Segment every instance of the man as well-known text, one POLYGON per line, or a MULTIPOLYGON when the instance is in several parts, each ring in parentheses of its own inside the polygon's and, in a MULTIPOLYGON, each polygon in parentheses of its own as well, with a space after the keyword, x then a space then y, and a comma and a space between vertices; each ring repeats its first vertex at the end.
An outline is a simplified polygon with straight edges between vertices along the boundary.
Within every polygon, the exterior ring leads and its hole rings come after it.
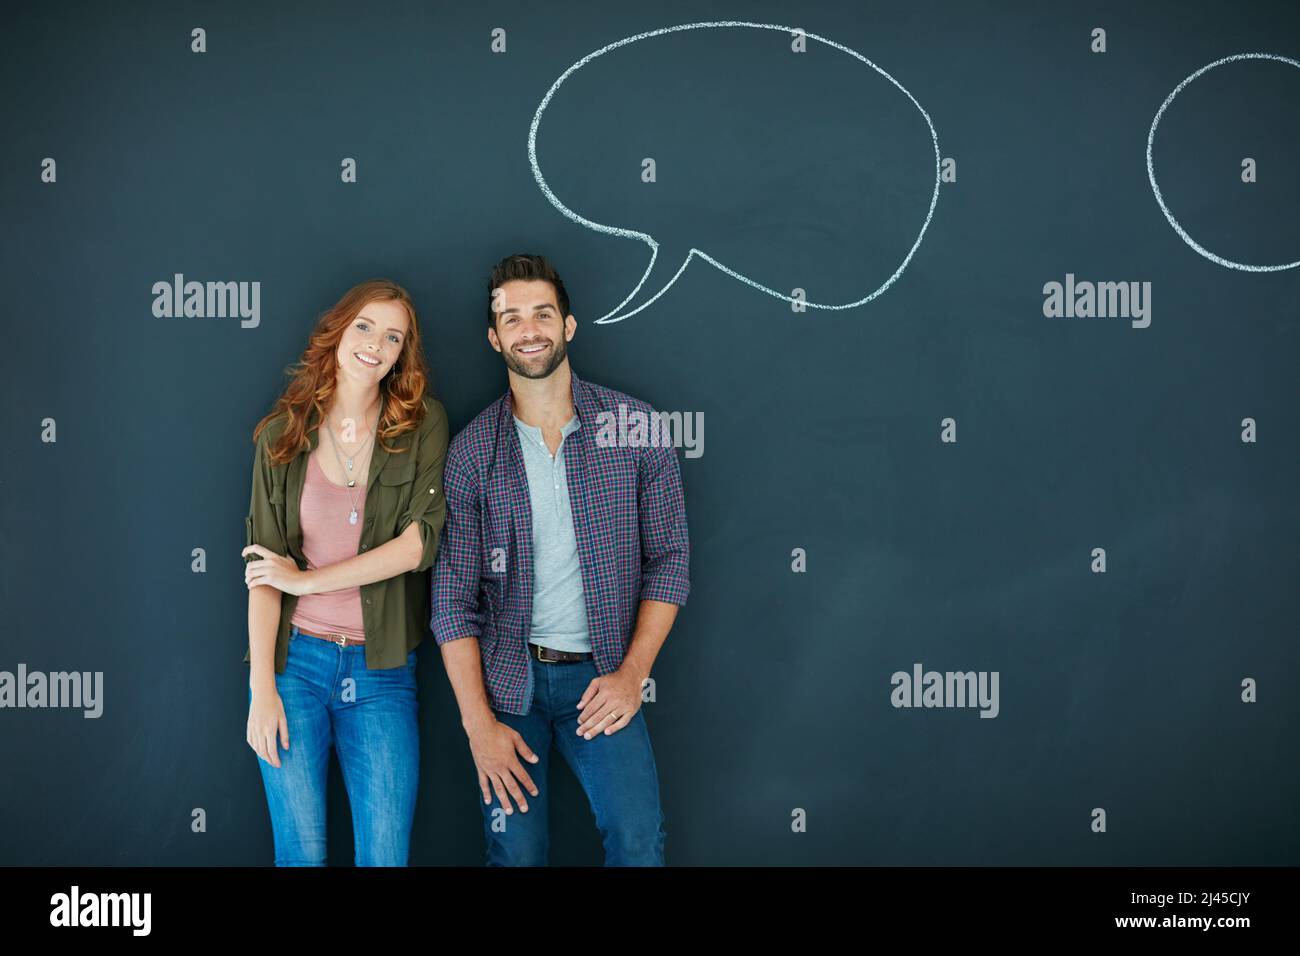
POLYGON ((453 439, 446 458, 443 485, 448 510, 433 580, 431 626, 445 661, 479 777, 489 865, 545 865, 548 846, 546 774, 553 741, 585 789, 604 841, 605 865, 663 865, 664 832, 656 767, 641 706, 643 684, 689 590, 687 526, 677 454, 671 446, 597 441, 601 421, 618 420, 619 404, 651 416, 651 406, 617 391, 580 380, 570 367, 566 349, 577 328, 562 280, 544 257, 519 254, 496 264, 489 278, 489 343, 505 360, 509 389, 453 439))

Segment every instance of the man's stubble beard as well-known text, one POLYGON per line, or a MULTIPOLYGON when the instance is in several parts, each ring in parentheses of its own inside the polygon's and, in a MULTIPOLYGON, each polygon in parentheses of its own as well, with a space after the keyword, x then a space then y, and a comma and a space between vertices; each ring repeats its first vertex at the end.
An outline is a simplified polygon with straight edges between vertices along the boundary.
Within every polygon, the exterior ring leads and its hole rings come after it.
POLYGON ((521 364, 512 351, 503 349, 502 355, 507 367, 520 376, 530 379, 542 379, 548 377, 563 361, 567 353, 567 344, 562 336, 558 342, 551 342, 551 360, 537 372, 530 371, 527 365, 521 364))

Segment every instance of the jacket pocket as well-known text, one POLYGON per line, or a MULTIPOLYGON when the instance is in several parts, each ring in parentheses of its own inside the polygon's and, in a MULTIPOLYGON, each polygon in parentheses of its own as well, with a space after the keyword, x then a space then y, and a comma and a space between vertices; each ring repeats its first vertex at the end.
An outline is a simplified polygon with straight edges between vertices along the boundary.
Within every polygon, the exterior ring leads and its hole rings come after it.
POLYGON ((399 524, 409 505, 415 474, 415 463, 413 459, 405 462, 388 461, 377 477, 376 498, 367 497, 367 506, 374 499, 377 508, 376 525, 382 534, 385 530, 390 537, 397 534, 399 524))
POLYGON ((413 482, 415 474, 416 462, 412 459, 404 463, 387 462, 380 472, 378 478, 380 484, 389 486, 406 485, 413 482))

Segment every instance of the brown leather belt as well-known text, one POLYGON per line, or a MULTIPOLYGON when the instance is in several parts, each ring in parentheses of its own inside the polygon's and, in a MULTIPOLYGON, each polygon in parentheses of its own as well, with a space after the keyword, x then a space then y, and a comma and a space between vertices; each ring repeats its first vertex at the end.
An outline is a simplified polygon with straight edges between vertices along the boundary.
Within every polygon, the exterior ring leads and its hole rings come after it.
POLYGON ((294 624, 293 626, 299 634, 331 642, 341 647, 350 646, 363 645, 366 641, 338 633, 330 632, 323 634, 319 634, 308 631, 294 624))
POLYGON ((589 660, 593 657, 591 652, 582 653, 565 651, 544 647, 529 641, 530 655, 540 661, 548 663, 569 663, 578 661, 589 660))

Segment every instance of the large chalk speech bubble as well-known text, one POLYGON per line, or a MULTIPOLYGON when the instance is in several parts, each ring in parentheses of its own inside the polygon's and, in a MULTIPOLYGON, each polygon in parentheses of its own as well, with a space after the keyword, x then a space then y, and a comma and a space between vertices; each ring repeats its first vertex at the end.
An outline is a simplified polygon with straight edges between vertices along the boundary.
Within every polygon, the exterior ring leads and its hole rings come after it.
POLYGON ((1235 262, 1212 253, 1194 240, 1172 214, 1164 200, 1156 180, 1153 161, 1153 146, 1156 130, 1164 113, 1180 92, 1195 79, 1212 69, 1231 62, 1254 59, 1275 60, 1300 69, 1300 62, 1283 56, 1265 53, 1247 53, 1228 56, 1205 65, 1179 83, 1162 104, 1156 114, 1148 135, 1146 154, 1147 172, 1157 203, 1174 230, 1191 248, 1206 258, 1222 266, 1249 272, 1268 272, 1285 270, 1300 266, 1300 261, 1273 265, 1255 265, 1235 262))
POLYGON ((800 32, 808 39, 842 52, 869 66, 905 94, 926 121, 934 148, 935 170, 934 189, 928 211, 914 242, 897 268, 877 289, 855 301, 838 304, 803 301, 807 308, 838 310, 855 308, 871 301, 888 289, 904 271, 920 244, 931 221, 939 194, 941 163, 937 134, 929 115, 910 92, 889 74, 864 56, 848 47, 797 27, 740 21, 709 21, 683 24, 642 33, 619 40, 588 54, 570 66, 552 85, 538 106, 531 124, 528 139, 528 157, 535 179, 548 201, 565 216, 574 222, 600 233, 641 241, 650 247, 650 260, 641 278, 624 300, 595 322, 602 324, 617 322, 636 314, 651 305, 671 287, 686 269, 692 258, 699 258, 731 277, 770 295, 788 302, 795 301, 791 296, 771 288, 734 270, 698 248, 692 247, 672 276, 652 295, 635 308, 625 312, 621 310, 636 298, 655 270, 659 254, 659 243, 650 234, 593 221, 572 210, 557 198, 543 175, 537 159, 536 141, 543 114, 554 96, 566 79, 593 60, 632 43, 681 31, 711 29, 750 29, 775 31, 792 35, 800 32))

